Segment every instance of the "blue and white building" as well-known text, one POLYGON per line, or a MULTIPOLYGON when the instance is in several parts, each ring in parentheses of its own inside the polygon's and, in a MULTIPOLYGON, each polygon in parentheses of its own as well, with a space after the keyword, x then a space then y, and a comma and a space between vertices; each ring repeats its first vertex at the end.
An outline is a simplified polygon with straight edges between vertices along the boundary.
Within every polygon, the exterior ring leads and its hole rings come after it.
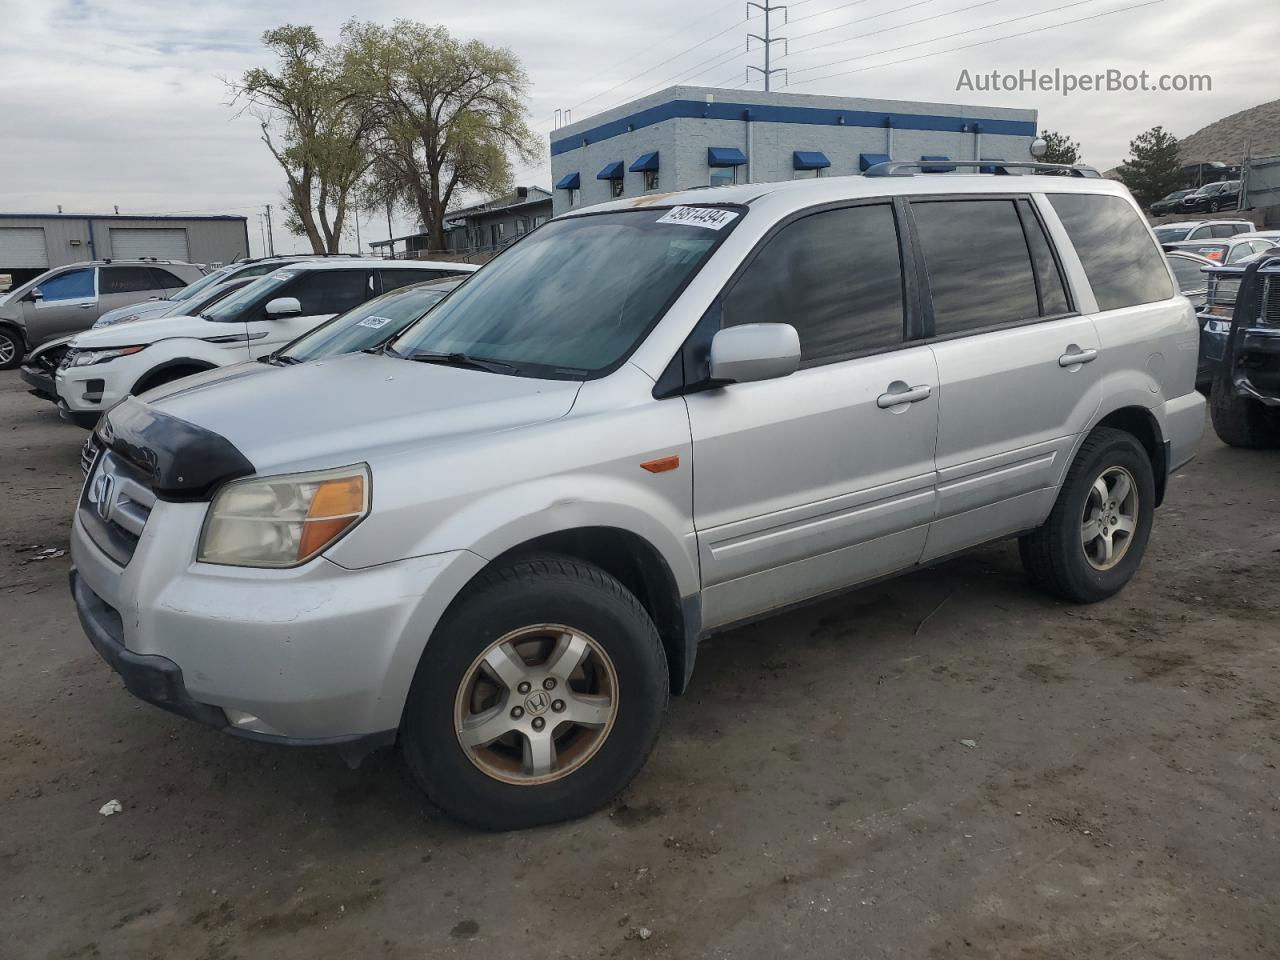
POLYGON ((1026 160, 1038 127, 1036 110, 675 86, 553 131, 550 146, 554 213, 619 197, 726 184, 857 174, 884 160, 932 160, 944 171, 948 160, 1026 160))

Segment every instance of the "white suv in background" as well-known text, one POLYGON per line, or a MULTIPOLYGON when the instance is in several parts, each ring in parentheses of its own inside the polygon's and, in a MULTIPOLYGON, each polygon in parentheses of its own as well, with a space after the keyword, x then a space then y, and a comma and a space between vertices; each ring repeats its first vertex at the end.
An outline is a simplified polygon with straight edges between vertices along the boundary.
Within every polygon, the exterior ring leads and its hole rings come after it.
POLYGON ((89 331, 75 337, 60 364, 54 382, 63 417, 90 429, 103 411, 125 397, 198 372, 262 356, 308 332, 321 323, 380 294, 405 285, 474 272, 475 265, 432 261, 390 261, 354 258, 315 260, 295 263, 260 278, 198 315, 146 319, 89 331))

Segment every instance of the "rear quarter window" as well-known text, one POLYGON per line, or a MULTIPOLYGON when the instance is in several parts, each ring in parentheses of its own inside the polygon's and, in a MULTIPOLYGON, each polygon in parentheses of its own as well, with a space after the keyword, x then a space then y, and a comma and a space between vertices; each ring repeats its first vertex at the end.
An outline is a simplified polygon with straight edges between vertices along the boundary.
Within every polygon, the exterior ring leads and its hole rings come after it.
POLYGON ((1168 299, 1174 293, 1167 266, 1147 227, 1131 204, 1120 197, 1095 194, 1052 194, 1049 198, 1076 249, 1101 311, 1111 310, 1168 299))

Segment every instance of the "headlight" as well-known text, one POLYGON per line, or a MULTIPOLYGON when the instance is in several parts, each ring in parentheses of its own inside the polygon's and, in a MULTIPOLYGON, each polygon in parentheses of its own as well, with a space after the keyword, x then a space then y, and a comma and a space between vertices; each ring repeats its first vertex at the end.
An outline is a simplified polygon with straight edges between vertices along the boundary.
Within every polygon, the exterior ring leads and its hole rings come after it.
POLYGON ((141 345, 99 350, 87 350, 73 351, 69 354, 70 358, 69 366, 78 367, 104 363, 125 356, 137 353, 145 349, 146 345, 141 345))
POLYGON ((198 559, 203 562, 248 567, 292 567, 306 562, 340 539, 368 514, 370 501, 370 475, 367 465, 359 465, 301 474, 238 481, 228 484, 217 494, 210 508, 200 540, 198 559))

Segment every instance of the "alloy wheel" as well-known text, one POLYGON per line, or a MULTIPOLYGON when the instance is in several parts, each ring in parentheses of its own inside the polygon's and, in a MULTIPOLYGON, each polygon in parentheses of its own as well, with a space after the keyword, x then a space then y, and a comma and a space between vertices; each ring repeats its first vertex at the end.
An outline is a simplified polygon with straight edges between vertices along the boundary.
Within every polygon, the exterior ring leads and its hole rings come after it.
POLYGON ((1091 487, 1084 505, 1081 527, 1081 540, 1087 561, 1095 570, 1104 571, 1111 569, 1123 559, 1132 543, 1139 516, 1139 501, 1136 483, 1131 473, 1123 467, 1115 466, 1103 470, 1091 487))
POLYGON ((460 683, 455 699, 455 730, 460 746, 474 765, 490 777, 514 785, 537 785, 557 780, 580 768, 602 747, 613 726, 618 710, 618 682, 612 662, 601 645, 582 631, 561 625, 539 624, 516 629, 493 642, 475 659, 460 683))

